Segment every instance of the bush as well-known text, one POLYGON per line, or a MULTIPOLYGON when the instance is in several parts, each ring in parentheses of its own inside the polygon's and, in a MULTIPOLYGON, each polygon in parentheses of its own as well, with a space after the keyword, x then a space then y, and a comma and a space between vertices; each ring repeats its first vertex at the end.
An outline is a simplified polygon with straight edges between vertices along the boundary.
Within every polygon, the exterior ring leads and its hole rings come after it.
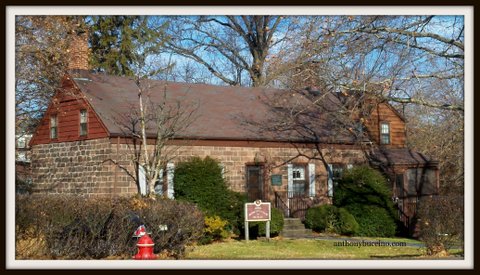
POLYGON ((189 160, 178 164, 175 170, 174 183, 175 193, 177 199, 195 203, 208 216, 218 216, 229 223, 229 229, 238 232, 238 225, 241 221, 240 216, 243 209, 243 203, 244 199, 241 194, 229 190, 222 174, 222 169, 217 161, 209 157, 202 159, 198 157, 194 157, 189 160))
POLYGON ((352 214, 359 226, 357 233, 355 235, 361 236, 378 237, 391 237, 395 235, 396 225, 390 213, 385 209, 377 206, 367 205, 353 204, 346 207, 348 211, 352 214))
POLYGON ((345 235, 350 235, 355 234, 358 230, 359 226, 357 222, 353 216, 347 210, 343 208, 338 208, 332 205, 322 205, 320 206, 314 207, 307 210, 305 222, 306 227, 318 232, 322 232, 335 233, 345 235))
POLYGON ((391 236, 395 235, 396 227, 396 214, 393 203, 391 199, 391 192, 387 184, 386 180, 380 172, 368 166, 359 166, 346 171, 335 188, 333 200, 335 206, 342 208, 346 208, 354 217, 359 226, 358 235, 375 237, 380 236, 391 236))
POLYGON ((333 225, 336 214, 337 208, 332 205, 327 204, 318 206, 307 209, 305 220, 305 225, 306 227, 318 232, 328 231, 333 229, 333 225))
MULTIPOLYGON (((284 222, 284 218, 283 213, 282 211, 276 208, 271 208, 270 232, 271 237, 279 235, 283 229, 284 222)), ((251 236, 265 236, 266 234, 266 222, 249 222, 249 228, 250 228, 252 232, 251 236)))
POLYGON ((418 206, 418 216, 419 238, 425 243, 427 250, 427 254, 434 255, 447 252, 453 245, 458 244, 463 247, 464 218, 463 217, 463 197, 439 196, 429 198, 426 197, 421 199, 418 206))
POLYGON ((17 196, 16 203, 16 228, 17 243, 26 239, 35 239, 42 240, 45 244, 41 251, 44 255, 54 258, 77 259, 98 259, 110 256, 132 256, 137 252, 136 241, 132 236, 138 226, 144 224, 155 244, 154 253, 165 252, 179 259, 184 255, 186 245, 196 241, 201 237, 203 228, 203 214, 191 204, 157 198, 156 200, 137 197, 129 198, 88 198, 70 195, 57 195, 41 195, 17 196), (159 225, 167 225, 168 231, 161 231, 159 225))
POLYGON ((336 233, 343 235, 351 235, 356 234, 359 230, 359 225, 355 218, 347 209, 343 208, 339 208, 338 211, 337 216, 336 233))
POLYGON ((205 224, 204 233, 199 243, 203 244, 207 244, 212 242, 213 241, 225 239, 229 237, 230 237, 231 233, 227 230, 228 222, 222 219, 218 216, 208 217, 209 216, 205 217, 205 224))

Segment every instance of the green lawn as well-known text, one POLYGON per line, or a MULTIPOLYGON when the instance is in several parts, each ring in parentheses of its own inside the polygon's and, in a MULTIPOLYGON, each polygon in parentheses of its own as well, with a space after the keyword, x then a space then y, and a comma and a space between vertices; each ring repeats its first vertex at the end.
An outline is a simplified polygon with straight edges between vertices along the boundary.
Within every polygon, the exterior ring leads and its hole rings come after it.
MULTIPOLYGON (((348 246, 334 246, 334 240, 323 240, 303 239, 293 240, 287 239, 283 240, 277 239, 273 239, 269 241, 264 240, 242 241, 230 241, 201 246, 190 247, 185 259, 259 259, 265 260, 274 259, 390 259, 394 258, 403 259, 408 259, 422 257, 424 253, 424 248, 408 246, 396 247, 362 246, 358 247, 348 246)), ((387 241, 394 242, 403 241, 407 242, 407 239, 382 239, 382 241, 387 241)), ((369 239, 375 241, 379 239, 369 239)))

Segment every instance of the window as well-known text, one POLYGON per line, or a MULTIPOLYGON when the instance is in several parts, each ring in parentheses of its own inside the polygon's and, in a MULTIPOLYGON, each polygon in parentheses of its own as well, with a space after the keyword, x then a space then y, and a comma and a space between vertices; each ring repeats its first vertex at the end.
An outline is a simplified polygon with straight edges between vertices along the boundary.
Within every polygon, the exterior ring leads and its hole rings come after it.
POLYGON ((51 115, 50 118, 50 138, 52 139, 56 139, 58 137, 58 133, 57 129, 58 125, 57 115, 51 115))
POLYGON ((26 141, 24 136, 22 136, 18 138, 17 141, 17 148, 26 148, 26 141))
POLYGON ((353 166, 350 164, 346 165, 342 163, 333 163, 335 164, 330 164, 328 165, 329 169, 328 174, 328 180, 327 184, 328 196, 332 197, 333 196, 333 192, 334 186, 336 186, 342 176, 345 169, 349 169, 353 166))
POLYGON ((80 136, 86 136, 87 134, 87 129, 88 115, 87 110, 83 109, 85 110, 80 110, 80 136))
POLYGON ((293 187, 293 196, 304 196, 306 192, 305 167, 304 165, 293 165, 292 169, 293 187))
POLYGON ((402 174, 397 174, 395 175, 396 185, 395 196, 398 197, 403 198, 404 196, 404 175, 402 174))
POLYGON ((383 121, 380 125, 380 143, 383 144, 390 144, 390 128, 388 123, 384 122, 383 121))
POLYGON ((337 184, 341 177, 342 177, 344 169, 344 165, 342 164, 333 164, 332 167, 332 178, 334 183, 337 184))

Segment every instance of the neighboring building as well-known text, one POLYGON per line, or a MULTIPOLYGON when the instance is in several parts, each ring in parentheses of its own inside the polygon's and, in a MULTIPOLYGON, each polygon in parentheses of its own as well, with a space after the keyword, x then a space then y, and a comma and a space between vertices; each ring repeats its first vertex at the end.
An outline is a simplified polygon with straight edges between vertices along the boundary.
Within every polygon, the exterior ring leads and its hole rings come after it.
MULTIPOLYGON (((296 131, 274 132, 265 130, 261 125, 278 119, 275 107, 270 104, 272 98, 283 99, 287 102, 302 100, 302 96, 288 91, 263 88, 230 87, 153 81, 154 85, 149 91, 152 102, 159 102, 166 91, 167 100, 181 100, 185 107, 197 105, 195 122, 173 140, 169 141, 169 146, 181 146, 177 153, 177 157, 163 169, 164 175, 156 188, 157 192, 173 198, 173 170, 176 163, 193 156, 209 156, 218 160, 222 165, 231 190, 246 193, 250 200, 260 199, 273 202, 276 207, 283 209, 288 216, 302 216, 307 208, 315 204, 331 203, 336 181, 344 169, 369 162, 380 168, 391 178, 392 196, 402 203, 401 209, 408 217, 413 215, 411 197, 435 194, 438 189, 438 164, 405 147, 405 121, 389 103, 374 103, 365 125, 371 140, 356 140, 352 136, 336 130, 334 123, 320 113, 312 114, 312 118, 304 123, 315 135, 314 139, 296 131), (320 151, 324 160, 317 159, 320 151)), ((70 67, 30 142, 33 183, 36 191, 59 193, 79 193, 89 195, 134 194, 145 188, 141 170, 132 163, 132 136, 127 134, 121 118, 135 110, 138 105, 138 91, 133 79, 89 72, 86 67, 87 62, 82 62, 76 53, 75 64, 84 64, 70 67)), ((330 94, 324 104, 332 111, 342 104, 340 97, 330 94)), ((154 133, 149 131, 149 142, 153 143, 155 139, 154 133)))
POLYGON ((17 134, 15 137, 16 144, 15 151, 15 158, 16 162, 26 163, 30 163, 30 150, 29 143, 33 135, 29 134, 17 134))
POLYGON ((31 185, 31 151, 29 145, 32 135, 30 134, 17 134, 15 137, 15 165, 16 187, 16 192, 21 193, 29 192, 28 191, 31 185))

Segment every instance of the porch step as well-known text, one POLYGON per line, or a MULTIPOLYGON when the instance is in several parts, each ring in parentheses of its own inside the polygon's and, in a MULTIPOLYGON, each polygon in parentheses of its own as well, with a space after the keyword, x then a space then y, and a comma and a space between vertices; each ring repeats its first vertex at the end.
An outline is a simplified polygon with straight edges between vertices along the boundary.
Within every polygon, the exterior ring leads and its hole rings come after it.
POLYGON ((299 218, 285 218, 284 221, 284 226, 282 231, 279 235, 285 238, 295 239, 302 238, 309 238, 313 237, 312 230, 310 229, 306 229, 304 225, 299 218))

